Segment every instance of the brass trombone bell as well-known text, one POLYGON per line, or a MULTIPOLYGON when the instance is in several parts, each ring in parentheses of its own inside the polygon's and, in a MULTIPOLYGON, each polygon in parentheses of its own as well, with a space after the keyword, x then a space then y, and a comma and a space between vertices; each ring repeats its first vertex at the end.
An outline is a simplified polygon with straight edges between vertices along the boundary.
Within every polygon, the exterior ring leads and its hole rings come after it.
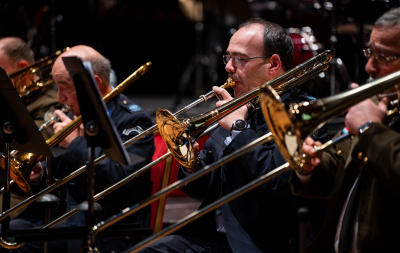
POLYGON ((334 54, 328 50, 314 57, 274 79, 269 81, 247 93, 224 104, 219 107, 194 117, 183 119, 179 119, 173 115, 166 109, 159 109, 156 114, 156 118, 160 133, 165 143, 170 151, 175 157, 177 161, 185 167, 192 167, 195 162, 195 159, 192 145, 202 134, 206 129, 240 107, 257 99, 261 88, 270 85, 272 89, 276 90, 276 94, 286 92, 294 87, 303 83, 323 71, 329 67, 329 63, 334 54))
MULTIPOLYGON (((15 152, 16 154, 11 158, 10 174, 11 178, 22 190, 30 195, 32 194, 32 192, 28 182, 33 167, 43 156, 30 153, 22 152, 21 153, 15 152)), ((152 62, 148 62, 143 65, 109 93, 103 98, 106 103, 122 92, 134 82, 142 75, 152 66, 152 62)), ((45 141, 50 147, 54 147, 56 145, 67 136, 81 124, 82 120, 81 115, 56 134, 45 141)), ((4 156, 0 156, 0 167, 4 168, 4 156)))
POLYGON ((363 85, 357 88, 346 91, 332 96, 314 101, 297 103, 290 104, 287 108, 280 102, 280 98, 273 88, 267 85, 262 86, 260 96, 263 113, 270 130, 277 137, 275 140, 282 155, 289 163, 291 167, 297 170, 302 170, 306 158, 302 152, 301 148, 305 138, 311 134, 318 126, 342 113, 352 106, 381 92, 396 85, 400 84, 400 70, 369 83, 363 85))
MULTIPOLYGON (((4 219, 25 206, 30 204, 42 196, 50 192, 86 171, 86 165, 81 167, 66 177, 27 199, 23 202, 8 210, 0 214, 0 221, 4 219)), ((169 152, 168 153, 149 164, 122 180, 94 196, 95 201, 103 197, 140 175, 158 163, 173 155, 169 152)), ((215 95, 214 91, 211 91, 206 94, 199 97, 200 98, 177 112, 174 115, 178 116, 186 112, 200 103, 206 101, 215 95)), ((123 83, 135 77, 135 80, 146 72, 152 63, 148 63, 140 68, 117 87, 113 90, 117 90, 120 92, 124 92, 123 83)), ((154 125, 136 136, 125 142, 123 146, 127 147, 136 142, 148 134, 156 130, 158 125, 154 125)), ((75 208, 62 216, 41 228, 43 229, 50 228, 54 226, 78 212, 75 208)), ((20 248, 24 243, 12 243, 5 241, 0 235, 0 245, 9 249, 20 248)), ((220 88, 227 88, 234 87, 235 83, 230 77, 220 88)), ((104 154, 94 160, 95 164, 97 164, 108 158, 104 154)), ((106 101, 114 96, 109 94, 103 99, 106 101)), ((210 130, 207 129, 204 133, 210 130)))

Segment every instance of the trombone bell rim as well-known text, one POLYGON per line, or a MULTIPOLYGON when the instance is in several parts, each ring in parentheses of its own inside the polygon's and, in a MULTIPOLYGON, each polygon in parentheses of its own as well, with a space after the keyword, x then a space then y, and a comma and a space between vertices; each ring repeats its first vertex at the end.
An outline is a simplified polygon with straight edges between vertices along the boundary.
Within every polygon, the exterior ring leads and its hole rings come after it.
POLYGON ((263 114, 270 129, 271 133, 273 133, 275 137, 274 140, 278 147, 281 153, 285 160, 289 162, 290 167, 297 168, 301 162, 298 158, 301 153, 302 142, 301 139, 300 132, 296 130, 285 108, 280 101, 280 97, 274 89, 269 85, 262 85, 260 92, 260 102, 263 114))
POLYGON ((158 109, 156 114, 156 118, 159 131, 162 138, 169 150, 174 156, 179 163, 185 167, 191 168, 194 164, 195 161, 192 143, 192 139, 189 133, 184 128, 182 123, 169 111, 165 109, 158 109))

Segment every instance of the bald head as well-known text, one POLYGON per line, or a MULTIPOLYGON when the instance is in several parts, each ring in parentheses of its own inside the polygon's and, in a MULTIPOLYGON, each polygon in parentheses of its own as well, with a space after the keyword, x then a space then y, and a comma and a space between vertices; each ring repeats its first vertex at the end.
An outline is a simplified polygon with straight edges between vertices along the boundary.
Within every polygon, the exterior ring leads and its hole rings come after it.
POLYGON ((79 58, 83 61, 89 61, 92 66, 95 80, 99 89, 100 93, 103 97, 109 93, 113 89, 109 83, 111 66, 109 60, 107 59, 91 47, 80 45, 72 48, 60 55, 54 63, 52 71, 53 79, 58 88, 57 94, 57 98, 59 102, 70 105, 72 114, 77 116, 80 115, 80 110, 74 84, 62 60, 63 57, 70 56, 75 56, 79 58))
POLYGON ((94 74, 99 76, 103 82, 104 85, 109 85, 110 81, 110 76, 111 66, 110 61, 94 49, 88 46, 82 45, 77 46, 73 47, 59 56, 54 65, 62 64, 63 66, 62 57, 69 56, 76 56, 83 61, 89 61, 92 66, 94 74))

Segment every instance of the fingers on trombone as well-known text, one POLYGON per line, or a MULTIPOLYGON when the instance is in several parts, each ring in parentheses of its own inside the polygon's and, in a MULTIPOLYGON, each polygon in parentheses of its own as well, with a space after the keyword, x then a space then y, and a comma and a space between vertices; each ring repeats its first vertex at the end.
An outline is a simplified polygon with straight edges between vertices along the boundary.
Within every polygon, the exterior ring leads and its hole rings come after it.
POLYGON ((214 85, 213 90, 219 98, 221 100, 222 97, 222 100, 232 100, 232 98, 228 91, 225 89, 221 88, 217 86, 215 86, 214 85))
POLYGON ((54 114, 62 121, 63 121, 67 118, 69 117, 62 111, 57 109, 57 110, 54 111, 54 114))
MULTIPOLYGON (((316 148, 317 147, 322 145, 321 142, 317 141, 315 141, 311 138, 309 137, 308 136, 303 144, 303 145, 302 149, 304 154, 311 157, 316 157, 316 148)), ((318 157, 320 157, 320 155, 317 156, 318 157)))
POLYGON ((312 157, 314 158, 309 159, 306 161, 306 165, 304 169, 305 173, 307 173, 307 174, 313 170, 315 169, 315 167, 319 166, 320 162, 320 158, 316 157, 312 157))

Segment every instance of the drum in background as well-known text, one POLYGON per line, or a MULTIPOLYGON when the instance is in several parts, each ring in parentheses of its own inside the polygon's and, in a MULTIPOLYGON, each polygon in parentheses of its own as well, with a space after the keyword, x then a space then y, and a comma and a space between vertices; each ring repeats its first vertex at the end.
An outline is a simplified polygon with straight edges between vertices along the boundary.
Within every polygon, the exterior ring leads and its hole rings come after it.
POLYGON ((294 55, 292 63, 292 68, 313 57, 318 54, 318 50, 322 50, 322 44, 318 43, 316 38, 313 34, 312 28, 308 27, 304 27, 300 28, 287 28, 286 30, 288 34, 291 38, 293 42, 294 48, 294 55))

